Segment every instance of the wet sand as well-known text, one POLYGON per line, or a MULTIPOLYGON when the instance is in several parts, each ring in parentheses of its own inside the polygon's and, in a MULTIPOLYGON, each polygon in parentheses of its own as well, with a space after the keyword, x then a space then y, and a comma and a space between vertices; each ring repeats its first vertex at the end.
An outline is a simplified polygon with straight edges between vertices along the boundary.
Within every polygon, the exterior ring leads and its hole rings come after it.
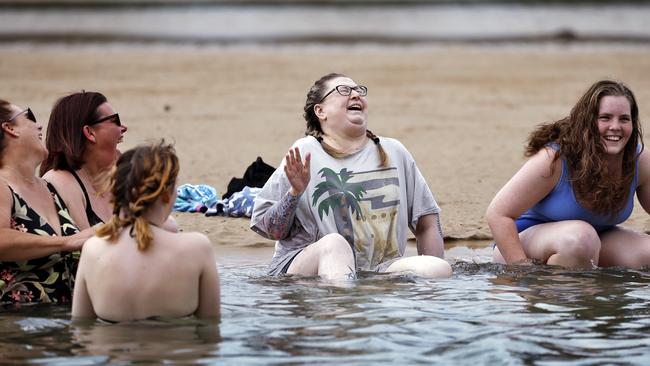
MULTIPOLYGON (((541 44, 533 47, 448 46, 412 48, 302 46, 277 49, 228 48, 88 46, 0 47, 1 97, 32 109, 40 121, 46 122, 55 99, 75 90, 98 90, 104 92, 129 128, 121 150, 162 137, 174 141, 181 160, 180 183, 210 184, 223 194, 231 177, 240 177, 257 155, 276 167, 290 144, 303 135, 304 125, 301 112, 307 90, 320 75, 337 70, 369 87, 370 129, 377 134, 397 138, 411 151, 442 209, 443 228, 449 246, 462 239, 460 247, 486 246, 491 236, 483 215, 493 195, 523 163, 523 146, 528 133, 536 124, 565 116, 582 92, 596 79, 611 78, 626 81, 637 95, 643 122, 650 119, 650 47, 577 47, 541 44)), ((179 213, 175 216, 183 229, 207 233, 227 263, 262 263, 271 256, 273 243, 248 230, 248 220, 179 213)), ((650 220, 638 205, 626 226, 641 230, 650 230, 650 220)), ((471 257, 476 251, 453 250, 461 257, 471 257)))

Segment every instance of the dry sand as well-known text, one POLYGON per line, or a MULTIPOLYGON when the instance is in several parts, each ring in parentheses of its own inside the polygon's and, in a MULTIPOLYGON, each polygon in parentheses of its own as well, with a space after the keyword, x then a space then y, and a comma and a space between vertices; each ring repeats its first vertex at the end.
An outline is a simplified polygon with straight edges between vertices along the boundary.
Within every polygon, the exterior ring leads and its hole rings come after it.
MULTIPOLYGON (((244 49, 133 47, 0 47, 0 97, 33 109, 40 121, 46 122, 54 99, 80 89, 103 91, 129 128, 122 149, 162 137, 174 140, 181 160, 180 183, 210 184, 222 194, 232 176, 240 177, 257 155, 276 167, 292 142, 303 135, 304 127, 301 112, 307 90, 316 78, 331 71, 343 72, 369 88, 370 129, 377 134, 398 138, 410 150, 441 207, 443 226, 449 246, 484 247, 491 236, 484 218, 485 209, 496 192, 523 163, 523 145, 528 133, 536 124, 565 116, 582 92, 598 78, 613 78, 627 82, 638 98, 642 122, 650 119, 650 48, 587 47, 540 46, 532 47, 474 47, 450 46, 431 48, 324 48, 244 49)), ((204 216, 200 214, 174 214, 183 229, 206 232, 228 263, 263 262, 271 256, 273 243, 248 230, 248 220, 204 216)), ((650 230, 650 220, 638 205, 626 225, 640 230, 650 230)), ((470 256, 475 252, 459 250, 460 256, 470 256)))

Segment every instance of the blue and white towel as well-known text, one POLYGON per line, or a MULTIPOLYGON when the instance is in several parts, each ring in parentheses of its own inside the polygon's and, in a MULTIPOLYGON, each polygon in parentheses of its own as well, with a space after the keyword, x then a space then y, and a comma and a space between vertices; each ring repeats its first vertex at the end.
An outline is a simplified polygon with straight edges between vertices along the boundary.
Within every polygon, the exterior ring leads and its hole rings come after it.
POLYGON ((202 184, 198 185, 184 184, 177 188, 177 198, 174 205, 173 210, 183 212, 206 212, 209 207, 214 207, 219 199, 216 189, 210 186, 202 184))
POLYGON ((245 186, 242 191, 234 193, 233 195, 226 199, 217 201, 214 206, 210 206, 205 214, 207 216, 215 216, 217 215, 235 217, 251 217, 255 198, 262 188, 253 188, 245 186))

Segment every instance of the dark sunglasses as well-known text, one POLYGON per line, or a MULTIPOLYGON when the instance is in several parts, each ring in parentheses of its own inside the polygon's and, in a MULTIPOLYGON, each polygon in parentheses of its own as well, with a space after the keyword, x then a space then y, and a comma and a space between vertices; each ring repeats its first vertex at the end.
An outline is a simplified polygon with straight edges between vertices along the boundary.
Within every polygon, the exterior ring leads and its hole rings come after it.
POLYGON ((35 123, 37 122, 37 121, 33 113, 30 108, 26 108, 28 109, 22 111, 18 113, 14 116, 10 118, 7 122, 12 122, 18 117, 23 114, 26 114, 26 118, 35 123))
POLYGON ((121 126, 121 123, 120 118, 118 113, 117 113, 103 117, 100 118, 87 124, 89 126, 95 125, 105 121, 110 120, 118 126, 121 126))

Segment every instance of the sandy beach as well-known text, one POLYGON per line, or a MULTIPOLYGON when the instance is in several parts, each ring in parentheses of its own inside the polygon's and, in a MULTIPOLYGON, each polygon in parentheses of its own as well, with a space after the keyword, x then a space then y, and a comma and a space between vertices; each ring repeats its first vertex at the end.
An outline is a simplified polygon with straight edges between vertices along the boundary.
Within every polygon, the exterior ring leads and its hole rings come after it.
MULTIPOLYGON (((303 135, 304 123, 301 114, 306 92, 316 78, 333 71, 345 73, 369 88, 370 129, 378 135, 397 138, 411 151, 442 210, 443 229, 449 246, 484 247, 491 236, 483 215, 491 198, 524 161, 523 146, 528 133, 536 124, 565 116, 582 92, 596 79, 611 78, 625 81, 636 94, 645 126, 650 118, 650 49, 646 47, 571 47, 539 45, 532 47, 449 46, 409 48, 300 46, 276 49, 224 48, 78 46, 18 47, 3 46, 0 58, 1 97, 23 106, 30 106, 40 121, 46 124, 53 101, 64 94, 82 89, 103 91, 129 128, 121 150, 162 137, 174 141, 181 160, 180 183, 209 184, 223 194, 231 177, 240 177, 257 155, 276 167, 292 142, 303 135)), ((207 233, 226 262, 235 263, 249 260, 260 263, 271 256, 273 243, 248 230, 248 220, 188 214, 174 214, 183 229, 207 233)), ((632 217, 624 225, 640 230, 650 230, 650 219, 637 204, 632 217)))

